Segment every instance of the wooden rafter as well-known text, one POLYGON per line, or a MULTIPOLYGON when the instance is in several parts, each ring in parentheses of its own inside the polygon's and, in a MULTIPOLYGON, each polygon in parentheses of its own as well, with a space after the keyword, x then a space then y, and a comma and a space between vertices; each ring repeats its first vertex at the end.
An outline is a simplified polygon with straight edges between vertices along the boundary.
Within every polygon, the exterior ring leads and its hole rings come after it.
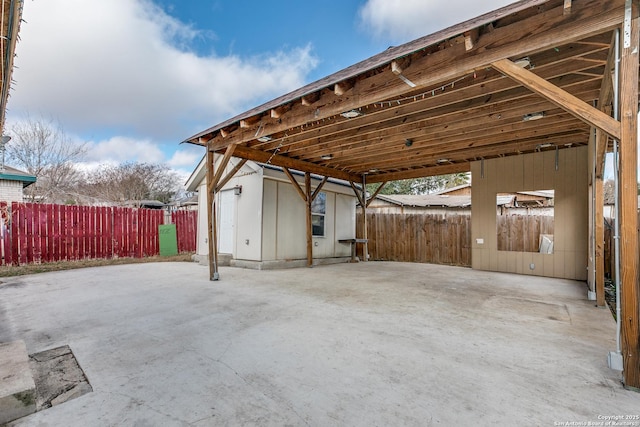
POLYGON ((378 195, 380 193, 387 183, 386 180, 385 182, 381 182, 380 184, 374 192, 369 198, 366 202, 366 207, 369 207, 370 205, 373 201, 378 195))
POLYGON ((211 181, 206 184, 211 188, 209 189, 215 189, 218 185, 221 178, 224 173, 226 167, 230 160, 233 156, 237 145, 229 145, 226 150, 220 164, 213 177, 211 181))
MULTIPOLYGON (((462 57, 459 51, 454 48, 442 50, 420 58, 415 58, 403 74, 420 87, 424 87, 454 78, 469 71, 481 69, 489 64, 498 60, 519 55, 524 51, 537 52, 605 32, 615 27, 620 22, 621 8, 619 1, 608 0, 603 2, 585 2, 580 11, 582 20, 574 20, 575 12, 569 18, 562 15, 562 5, 559 12, 553 9, 538 14, 516 24, 496 28, 492 31, 484 34, 478 39, 478 47, 462 57), (429 73, 421 72, 425 68, 430 69, 429 73), (482 49, 483 46, 491 46, 491 49, 482 49)), ((301 104, 295 107, 277 122, 265 123, 265 133, 271 134, 288 130, 300 124, 328 118, 347 110, 393 98, 399 93, 407 90, 403 82, 392 83, 383 73, 377 73, 355 82, 349 96, 337 98, 332 91, 332 99, 323 92, 316 104, 323 106, 318 110, 310 110, 301 104), (369 91, 371 87, 381 88, 375 91, 369 91)), ((250 141, 255 133, 255 129, 250 129, 236 133, 231 141, 221 142, 221 144, 250 141)))
POLYGON ((620 123, 614 119, 554 85, 539 77, 533 73, 515 64, 511 61, 504 59, 492 63, 492 66, 511 78, 519 82, 528 88, 569 112, 584 122, 603 130, 615 138, 619 138, 620 134, 620 123))
POLYGON ((307 196, 289 169, 285 167, 283 167, 283 171, 289 179, 289 180, 293 187, 305 203, 307 202, 307 196))
POLYGON ((240 159, 240 160, 234 167, 224 178, 220 179, 217 185, 216 184, 215 192, 217 192, 221 191, 223 187, 227 184, 229 180, 231 180, 240 169, 246 164, 247 160, 245 159, 240 159))

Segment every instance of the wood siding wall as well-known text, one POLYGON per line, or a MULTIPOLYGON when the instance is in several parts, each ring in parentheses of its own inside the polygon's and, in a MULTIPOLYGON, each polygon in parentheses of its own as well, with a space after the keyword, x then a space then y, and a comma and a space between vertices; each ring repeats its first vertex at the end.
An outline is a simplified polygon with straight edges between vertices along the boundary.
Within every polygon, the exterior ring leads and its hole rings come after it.
POLYGON ((545 151, 532 154, 485 160, 482 168, 482 161, 472 162, 473 189, 472 200, 472 220, 473 224, 472 247, 472 267, 479 270, 498 271, 581 280, 587 280, 588 244, 589 229, 588 212, 588 177, 587 146, 558 150, 557 155, 555 150, 545 151), (495 211, 496 195, 500 193, 507 193, 532 190, 555 190, 554 241, 554 254, 543 254, 531 252, 499 251, 496 232, 497 223, 495 211))

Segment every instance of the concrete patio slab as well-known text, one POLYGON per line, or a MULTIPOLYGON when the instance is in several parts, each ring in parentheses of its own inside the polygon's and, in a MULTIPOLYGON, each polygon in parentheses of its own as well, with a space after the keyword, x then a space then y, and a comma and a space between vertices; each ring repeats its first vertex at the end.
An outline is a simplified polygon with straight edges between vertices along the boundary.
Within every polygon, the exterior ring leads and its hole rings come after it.
POLYGON ((36 397, 34 381, 29 366, 29 360, 24 341, 3 342, 0 338, 0 426, 21 417, 34 413, 36 410, 36 397))
POLYGON ((608 310, 596 308, 586 298, 585 283, 422 264, 372 262, 287 270, 263 271, 221 268, 221 282, 208 282, 206 268, 185 262, 114 266, 51 273, 7 279, 0 286, 0 341, 25 340, 29 353, 69 344, 95 391, 14 422, 15 426, 103 425, 172 426, 251 425, 353 426, 426 425, 552 425, 565 422, 596 423, 612 416, 640 414, 640 394, 622 389, 619 373, 606 368, 606 354, 615 347, 615 325, 608 310))

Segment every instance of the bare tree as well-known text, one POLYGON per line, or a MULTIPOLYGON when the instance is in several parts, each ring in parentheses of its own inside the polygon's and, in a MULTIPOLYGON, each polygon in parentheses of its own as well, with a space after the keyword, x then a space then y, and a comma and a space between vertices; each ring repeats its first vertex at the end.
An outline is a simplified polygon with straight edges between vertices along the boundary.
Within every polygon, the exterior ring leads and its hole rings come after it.
POLYGON ((94 171, 87 174, 86 183, 81 192, 88 196, 111 203, 118 203, 129 202, 139 206, 142 200, 157 200, 167 204, 179 190, 180 185, 178 175, 167 167, 159 164, 139 163, 124 163, 116 166, 104 165, 94 171))
POLYGON ((37 178, 36 183, 26 188, 25 194, 29 200, 36 202, 66 202, 66 196, 78 183, 81 178, 81 174, 73 163, 82 159, 87 150, 86 143, 75 143, 66 135, 60 123, 53 119, 47 119, 43 117, 35 118, 27 116, 25 120, 18 122, 11 127, 12 138, 6 149, 7 158, 17 167, 22 168, 37 178))

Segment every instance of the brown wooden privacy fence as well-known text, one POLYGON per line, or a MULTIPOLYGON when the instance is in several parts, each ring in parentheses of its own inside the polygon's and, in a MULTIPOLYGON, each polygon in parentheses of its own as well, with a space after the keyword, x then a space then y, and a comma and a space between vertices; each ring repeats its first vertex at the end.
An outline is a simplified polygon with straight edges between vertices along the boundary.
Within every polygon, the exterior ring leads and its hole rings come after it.
MULTIPOLYGON (((465 266, 471 266, 471 216, 467 214, 452 213, 442 214, 391 214, 367 213, 367 235, 370 260, 383 260, 405 262, 416 262, 465 266)), ((533 215, 508 215, 497 217, 497 233, 499 245, 501 239, 507 240, 501 244, 508 250, 523 251, 525 247, 537 253, 540 233, 553 235, 553 217, 533 215)), ((362 213, 357 213, 358 236, 362 236, 362 213)), ((358 255, 362 256, 361 249, 358 255)))
POLYGON ((540 247, 540 234, 554 235, 554 217, 541 215, 499 215, 497 218, 497 238, 498 250, 503 251, 532 252, 538 252, 540 247))
MULTIPOLYGON (((416 262, 467 266, 471 266, 471 219, 469 215, 453 214, 391 214, 367 213, 367 233, 369 254, 371 260, 382 260, 406 262, 416 262)), ((357 216, 357 224, 358 230, 362 230, 362 216, 360 212, 357 216)))
MULTIPOLYGON (((21 264, 121 257, 143 257, 157 255, 159 251, 158 226, 163 223, 164 212, 159 210, 113 207, 77 206, 23 203, 12 203, 0 202, 0 210, 3 221, 0 222, 0 252, 2 256, 2 264, 21 264)), ((178 249, 183 252, 195 250, 195 228, 197 213, 192 211, 187 213, 177 212, 172 215, 178 234, 178 249)))

